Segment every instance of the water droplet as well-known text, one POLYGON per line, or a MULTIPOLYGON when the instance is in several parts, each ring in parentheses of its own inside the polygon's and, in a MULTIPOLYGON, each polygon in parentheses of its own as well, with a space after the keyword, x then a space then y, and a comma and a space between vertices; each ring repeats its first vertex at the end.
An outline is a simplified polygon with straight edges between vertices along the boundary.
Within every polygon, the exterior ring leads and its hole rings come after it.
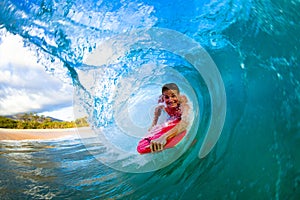
POLYGON ((241 63, 240 65, 242 69, 245 69, 245 67, 244 63, 241 63))

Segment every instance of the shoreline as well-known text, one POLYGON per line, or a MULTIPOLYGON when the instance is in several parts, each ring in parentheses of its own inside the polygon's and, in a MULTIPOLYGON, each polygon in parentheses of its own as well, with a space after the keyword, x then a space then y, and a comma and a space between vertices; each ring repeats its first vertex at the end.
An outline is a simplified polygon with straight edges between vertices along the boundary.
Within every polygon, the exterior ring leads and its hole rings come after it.
MULTIPOLYGON (((0 128, 0 141, 5 140, 40 140, 57 139, 70 136, 78 136, 78 128, 57 129, 10 129, 0 128)), ((87 127, 82 127, 85 128, 89 128, 87 127)))

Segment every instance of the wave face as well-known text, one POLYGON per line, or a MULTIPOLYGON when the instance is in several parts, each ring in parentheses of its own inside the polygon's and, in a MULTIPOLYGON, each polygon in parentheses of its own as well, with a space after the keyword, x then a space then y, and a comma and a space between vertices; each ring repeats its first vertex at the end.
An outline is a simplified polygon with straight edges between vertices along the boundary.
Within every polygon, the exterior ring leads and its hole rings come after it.
MULTIPOLYGON (((190 98, 193 108, 193 121, 187 146, 181 151, 173 153, 174 160, 152 171, 150 160, 137 160, 139 155, 131 154, 118 157, 118 162, 102 163, 113 155, 107 152, 104 139, 97 141, 88 138, 79 140, 43 142, 27 142, 16 145, 2 142, 0 155, 1 163, 0 195, 5 198, 47 198, 154 199, 298 199, 300 195, 300 155, 298 149, 300 142, 300 76, 299 63, 300 1, 248 1, 238 0, 208 1, 133 1, 101 1, 35 0, 31 1, 13 0, 3 0, 0 4, 0 31, 2 36, 9 33, 20 35, 24 40, 25 46, 35 52, 45 69, 64 79, 71 79, 75 88, 74 101, 79 112, 88 113, 91 124, 98 135, 108 139, 122 152, 134 152, 134 145, 141 135, 131 133, 133 125, 140 134, 147 127, 151 117, 151 108, 143 110, 145 105, 135 103, 142 97, 151 106, 161 84, 169 80, 179 82, 185 94, 190 98), (138 43, 130 41, 121 48, 117 47, 112 49, 104 45, 106 41, 113 41, 121 35, 130 35, 136 30, 150 30, 154 28, 176 31, 193 40, 208 52, 220 72, 226 91, 226 118, 221 135, 216 145, 208 155, 200 159, 198 154, 209 126, 213 111, 209 87, 202 74, 195 70, 191 62, 162 48, 136 48, 130 51, 124 51, 125 45, 138 43), (97 66, 87 63, 86 58, 97 50, 112 52, 98 62, 97 66), (120 167, 142 169, 143 173, 121 172, 120 167), (132 119, 130 126, 125 126, 128 119, 132 119), (122 113, 124 106, 130 111, 122 113)), ((173 41, 162 40, 163 44, 175 45, 173 41)), ((152 158, 158 162, 162 157, 152 158)), ((148 45, 146 41, 137 45, 148 45)))

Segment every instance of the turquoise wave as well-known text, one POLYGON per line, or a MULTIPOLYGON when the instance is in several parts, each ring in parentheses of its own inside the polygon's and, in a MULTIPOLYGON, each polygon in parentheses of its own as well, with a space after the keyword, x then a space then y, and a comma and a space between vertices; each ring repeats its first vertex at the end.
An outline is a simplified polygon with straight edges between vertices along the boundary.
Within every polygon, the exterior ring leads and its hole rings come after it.
MULTIPOLYGON (((9 143, 1 143, 0 165, 3 170, 3 175, 0 179, 0 193, 2 197, 10 199, 25 197, 29 198, 118 199, 298 199, 300 195, 300 157, 298 149, 300 134, 300 120, 299 47, 300 17, 299 13, 300 3, 296 1, 245 1, 241 0, 205 1, 174 1, 170 2, 154 1, 67 1, 37 0, 31 1, 3 0, 0 4, 0 31, 1 37, 9 33, 19 35, 23 38, 25 46, 35 52, 45 69, 64 79, 71 79, 75 89, 74 100, 83 112, 90 113, 89 118, 95 130, 109 130, 119 135, 104 133, 121 151, 131 151, 138 137, 122 133, 130 128, 119 130, 116 109, 125 105, 127 101, 138 98, 141 90, 151 91, 167 80, 179 81, 193 102, 194 120, 190 131, 191 135, 184 150, 179 151, 178 158, 162 168, 142 173, 126 173, 102 164, 98 159, 109 159, 109 154, 103 140, 97 141, 90 139, 44 142, 21 142, 17 145, 9 143), (207 51, 217 66, 225 86, 227 105, 226 117, 222 133, 216 145, 208 155, 200 159, 198 154, 212 118, 211 99, 207 83, 191 63, 176 54, 160 49, 140 49, 127 52, 113 51, 117 56, 116 60, 105 59, 96 66, 86 64, 87 56, 98 49, 108 49, 100 45, 105 41, 131 33, 138 29, 149 30, 155 28, 172 30, 185 35, 195 41, 207 51), (127 99, 119 99, 115 97, 127 97, 127 99)), ((137 155, 119 159, 124 163, 135 163, 137 155)), ((148 125, 140 120, 133 124, 141 130, 148 125)), ((145 115, 137 115, 147 119, 149 110, 144 110, 145 115)))

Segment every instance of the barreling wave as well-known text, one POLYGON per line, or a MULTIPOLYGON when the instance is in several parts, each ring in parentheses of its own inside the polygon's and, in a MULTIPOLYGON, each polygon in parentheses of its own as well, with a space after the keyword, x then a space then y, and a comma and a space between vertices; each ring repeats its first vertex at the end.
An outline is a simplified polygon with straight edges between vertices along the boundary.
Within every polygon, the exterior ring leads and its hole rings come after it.
MULTIPOLYGON (((106 132, 103 136, 112 140, 115 146, 121 145, 121 150, 134 151, 132 139, 121 134, 123 130, 114 129, 123 116, 117 115, 126 102, 146 97, 141 91, 146 91, 151 94, 148 102, 153 103, 152 99, 156 98, 156 90, 160 84, 169 80, 182 82, 183 92, 189 96, 194 108, 194 118, 189 145, 173 162, 156 171, 138 174, 125 173, 117 171, 91 160, 89 152, 104 159, 111 158, 102 140, 86 139, 83 146, 79 140, 70 150, 54 148, 56 153, 63 152, 71 160, 62 164, 79 165, 73 169, 66 167, 68 173, 64 174, 62 169, 59 180, 65 184, 66 195, 55 191, 60 190, 49 183, 52 197, 81 196, 88 198, 174 199, 251 198, 258 197, 295 199, 299 194, 299 164, 297 148, 299 141, 300 86, 299 81, 299 40, 297 36, 300 31, 298 10, 300 5, 298 1, 251 1, 235 0, 213 1, 174 1, 170 3, 158 1, 93 1, 43 0, 29 1, 3 0, 0 4, 0 16, 1 38, 8 34, 15 34, 22 37, 25 45, 36 54, 45 69, 62 79, 71 79, 75 88, 75 102, 81 111, 89 114, 89 119, 95 130, 110 129, 111 136, 106 132), (198 159, 198 153, 211 120, 211 106, 209 90, 204 80, 191 64, 177 55, 162 50, 152 49, 142 49, 121 54, 117 51, 112 53, 122 56, 109 64, 109 57, 97 67, 85 65, 87 57, 104 42, 121 34, 129 34, 138 29, 148 30, 154 27, 174 30, 186 35, 196 41, 208 51, 216 64, 224 81, 227 97, 227 115, 221 137, 212 152, 203 159, 198 159), (73 150, 80 155, 77 160, 71 156, 73 150), (129 99, 117 99, 125 96, 129 99)), ((147 125, 142 119, 149 121, 151 110, 140 110, 130 107, 131 111, 127 118, 141 117, 134 125, 145 129, 147 125)), ((137 154, 133 159, 131 154, 119 158, 124 167, 135 163, 137 154)), ((61 146, 58 142, 53 146, 61 146)))

